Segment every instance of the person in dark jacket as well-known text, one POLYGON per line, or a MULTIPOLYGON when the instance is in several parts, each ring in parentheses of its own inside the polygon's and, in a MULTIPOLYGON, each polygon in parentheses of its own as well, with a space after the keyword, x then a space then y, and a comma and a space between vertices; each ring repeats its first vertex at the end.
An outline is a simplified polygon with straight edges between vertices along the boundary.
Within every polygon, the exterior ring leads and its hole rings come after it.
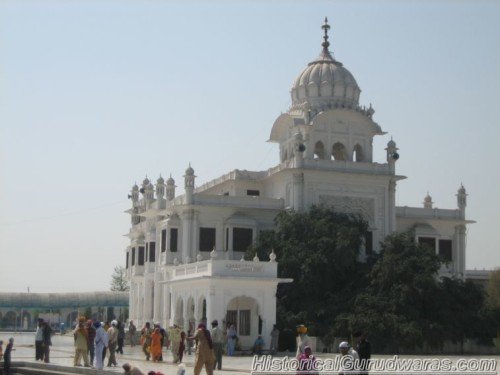
POLYGON ((118 346, 116 352, 117 353, 123 354, 123 350, 125 335, 125 328, 124 323, 123 323, 120 321, 118 321, 118 327, 117 325, 118 333, 118 339, 117 337, 118 342, 118 346))
POLYGON ((358 353, 360 361, 360 370, 361 370, 360 374, 363 375, 368 374, 367 369, 368 371, 369 365, 369 361, 371 357, 371 345, 366 339, 365 334, 361 331, 357 331, 354 335, 357 341, 356 350, 358 353))
POLYGON ((11 352, 13 349, 14 338, 10 337, 12 338, 9 338, 9 343, 8 343, 4 352, 4 374, 6 375, 10 375, 11 373, 10 369, 11 365, 11 352))
POLYGON ((49 322, 44 321, 43 324, 43 348, 44 352, 43 355, 43 359, 45 363, 49 363, 50 361, 50 346, 52 346, 51 338, 52 334, 52 329, 50 326, 49 322))
POLYGON ((88 320, 87 322, 88 342, 88 354, 90 359, 90 363, 92 366, 94 362, 95 352, 95 346, 94 341, 96 334, 96 330, 93 324, 93 320, 88 320))

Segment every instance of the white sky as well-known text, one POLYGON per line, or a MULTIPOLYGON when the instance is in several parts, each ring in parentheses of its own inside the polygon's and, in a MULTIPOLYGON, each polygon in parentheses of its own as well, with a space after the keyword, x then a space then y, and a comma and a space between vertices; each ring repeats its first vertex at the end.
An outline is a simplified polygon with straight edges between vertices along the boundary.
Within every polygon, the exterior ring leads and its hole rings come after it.
POLYGON ((498 152, 500 117, 500 2, 490 1, 354 1, 176 1, 2 0, 0 10, 0 291, 41 292, 107 290, 113 267, 124 262, 129 224, 127 195, 133 183, 171 173, 180 187, 187 163, 191 162, 201 184, 233 169, 264 170, 278 163, 278 145, 266 143, 274 120, 289 107, 292 80, 321 52, 323 17, 328 16, 331 26, 330 43, 335 56, 353 74, 362 90, 360 104, 375 106, 374 119, 388 134, 375 140, 375 161, 384 162, 385 145, 392 135, 401 150, 396 172, 409 177, 398 184, 397 205, 420 206, 428 190, 438 208, 456 208, 455 192, 462 181, 469 194, 467 217, 477 221, 468 231, 467 268, 500 267, 498 240, 500 171, 498 152))

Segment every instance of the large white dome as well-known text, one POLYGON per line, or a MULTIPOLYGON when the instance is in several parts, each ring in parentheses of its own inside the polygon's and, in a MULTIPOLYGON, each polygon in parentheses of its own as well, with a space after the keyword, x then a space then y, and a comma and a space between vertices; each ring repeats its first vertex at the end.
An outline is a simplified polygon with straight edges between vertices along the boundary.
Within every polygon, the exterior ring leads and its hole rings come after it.
POLYGON ((361 91, 353 76, 342 64, 333 58, 328 49, 329 45, 327 31, 330 27, 326 22, 323 28, 325 29, 325 33, 322 51, 317 59, 309 63, 307 67, 299 74, 294 83, 291 90, 292 102, 292 107, 296 108, 309 105, 312 108, 321 110, 338 107, 345 108, 358 108, 359 96, 361 91))

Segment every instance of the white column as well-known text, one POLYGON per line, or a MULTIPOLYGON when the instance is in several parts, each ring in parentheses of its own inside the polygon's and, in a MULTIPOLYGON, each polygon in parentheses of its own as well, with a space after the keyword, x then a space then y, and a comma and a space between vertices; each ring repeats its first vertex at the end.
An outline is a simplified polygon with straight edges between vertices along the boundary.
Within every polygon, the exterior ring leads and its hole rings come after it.
POLYGON ((304 180, 304 176, 302 172, 298 173, 294 173, 293 176, 293 208, 298 212, 302 211, 303 207, 303 200, 304 180))
POLYGON ((465 252, 466 242, 466 229, 465 225, 457 225, 455 228, 455 237, 456 251, 455 253, 458 259, 454 260, 456 266, 456 271, 461 279, 465 277, 465 258, 466 250, 465 252))
POLYGON ((392 179, 389 181, 388 194, 389 202, 388 206, 389 210, 389 221, 388 219, 389 226, 387 229, 387 233, 384 233, 383 236, 384 237, 396 231, 396 216, 395 212, 396 196, 396 181, 392 179))
POLYGON ((191 250, 193 246, 193 224, 194 212, 191 208, 182 213, 181 219, 182 233, 182 238, 181 251, 182 257, 178 260, 184 263, 187 257, 191 257, 191 250))

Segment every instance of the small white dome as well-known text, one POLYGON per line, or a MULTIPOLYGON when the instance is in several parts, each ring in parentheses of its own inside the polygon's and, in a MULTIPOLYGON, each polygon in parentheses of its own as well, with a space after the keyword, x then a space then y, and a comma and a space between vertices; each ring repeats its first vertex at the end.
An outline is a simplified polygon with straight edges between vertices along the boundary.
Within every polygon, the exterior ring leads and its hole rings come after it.
POLYGON ((334 59, 325 47, 319 57, 308 65, 297 77, 291 89, 292 105, 296 107, 303 105, 307 103, 313 108, 319 109, 336 107, 357 108, 361 91, 356 81, 351 73, 339 62, 334 59))
POLYGON ((164 184, 164 180, 161 175, 160 176, 157 180, 157 185, 162 185, 164 184))
POLYGON ((291 89, 292 107, 297 108, 309 108, 321 111, 330 108, 358 108, 359 98, 361 90, 353 76, 340 62, 335 60, 329 52, 328 31, 330 27, 325 17, 325 24, 321 27, 324 31, 324 42, 322 43, 323 49, 318 58, 310 63, 297 77, 291 89))

